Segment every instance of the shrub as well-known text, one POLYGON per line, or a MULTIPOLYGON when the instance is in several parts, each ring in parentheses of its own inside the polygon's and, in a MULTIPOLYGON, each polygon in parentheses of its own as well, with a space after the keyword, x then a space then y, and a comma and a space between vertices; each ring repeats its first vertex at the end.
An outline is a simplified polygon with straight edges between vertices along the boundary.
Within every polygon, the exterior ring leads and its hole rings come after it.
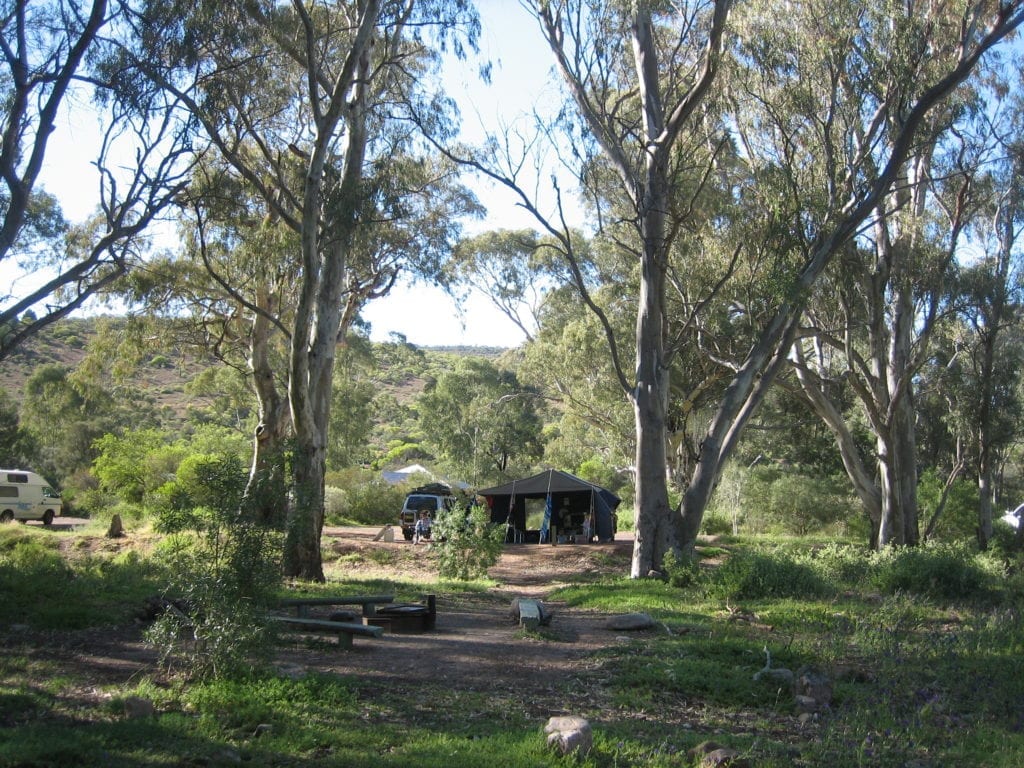
POLYGON ((670 550, 663 558, 662 567, 668 577, 669 583, 676 587, 685 588, 695 583, 699 577, 699 566, 696 559, 682 558, 678 557, 670 550))
POLYGON ((187 613, 167 612, 147 630, 147 638, 160 649, 163 662, 180 660, 196 678, 230 677, 250 670, 252 658, 261 656, 268 649, 268 633, 262 618, 280 586, 279 554, 282 546, 281 535, 270 529, 240 521, 229 523, 213 511, 199 509, 190 518, 199 529, 193 533, 173 534, 175 546, 164 545, 160 553, 167 559, 172 575, 166 592, 187 608, 187 613))
POLYGON ((703 517, 700 530, 703 535, 728 535, 733 533, 733 524, 725 515, 712 512, 703 517))
POLYGON ((810 566, 798 562, 789 556, 781 553, 770 553, 751 551, 741 551, 733 554, 715 570, 708 583, 707 592, 709 597, 722 600, 815 597, 827 595, 830 591, 826 583, 810 566))
POLYGON ((160 516, 160 529, 171 534, 160 552, 170 566, 171 577, 167 592, 188 608, 187 615, 168 611, 150 628, 147 637, 161 649, 164 662, 174 658, 184 658, 190 670, 198 677, 225 677, 248 669, 251 657, 260 655, 267 647, 267 633, 261 618, 280 585, 280 554, 283 546, 281 533, 237 516, 246 475, 237 456, 216 457, 202 456, 183 466, 182 477, 165 490, 166 505, 160 516), (205 501, 211 506, 195 505, 197 501, 205 501))
POLYGON ((989 595, 993 586, 991 577, 968 545, 939 543, 917 547, 889 548, 874 555, 870 576, 871 584, 881 592, 891 594, 902 592, 928 597, 951 600, 966 599, 989 595))
POLYGON ((487 572, 499 559, 506 534, 504 525, 490 523, 488 508, 476 504, 467 509, 459 505, 452 508, 439 511, 432 530, 433 544, 438 553, 439 574, 443 577, 467 581, 485 576, 487 572))
POLYGON ((814 569, 822 579, 831 584, 835 590, 862 585, 870 570, 872 554, 864 548, 836 543, 831 543, 826 546, 810 550, 804 557, 798 559, 814 569))

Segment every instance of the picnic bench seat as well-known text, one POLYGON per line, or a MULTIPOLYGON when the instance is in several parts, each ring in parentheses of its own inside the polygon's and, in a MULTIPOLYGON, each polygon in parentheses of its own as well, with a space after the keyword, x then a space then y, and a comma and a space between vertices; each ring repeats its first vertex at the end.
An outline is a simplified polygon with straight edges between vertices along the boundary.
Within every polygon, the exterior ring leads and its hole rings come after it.
POLYGON ((364 616, 372 616, 376 614, 376 605, 392 603, 395 595, 375 595, 361 596, 355 595, 353 596, 333 596, 302 598, 291 598, 280 600, 279 605, 283 608, 294 608, 296 616, 300 618, 307 617, 310 607, 327 606, 360 605, 364 616))
POLYGON ((323 634, 336 634, 339 647, 352 648, 354 636, 380 638, 384 631, 384 627, 366 625, 358 623, 334 621, 298 617, 270 615, 268 619, 299 631, 323 634))

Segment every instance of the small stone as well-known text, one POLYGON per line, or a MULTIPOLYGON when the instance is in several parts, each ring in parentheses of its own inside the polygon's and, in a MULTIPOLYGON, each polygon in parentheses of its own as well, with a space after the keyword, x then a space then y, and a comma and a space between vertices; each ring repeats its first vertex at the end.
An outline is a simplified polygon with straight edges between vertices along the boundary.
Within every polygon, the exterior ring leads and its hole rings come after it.
POLYGON ((510 618, 517 623, 530 629, 535 629, 541 625, 546 626, 550 624, 552 617, 550 609, 541 601, 533 598, 517 597, 512 600, 509 613, 510 618))
POLYGON ((705 754, 700 763, 701 768, 750 768, 750 763, 736 750, 728 748, 720 748, 705 754))
POLYGON ((257 738, 261 736, 270 733, 273 729, 272 724, 262 723, 257 725, 253 732, 253 736, 257 738))
POLYGON ((115 513, 112 517, 106 535, 107 538, 119 538, 124 536, 124 530, 122 520, 119 514, 115 513))
POLYGON ((795 695, 813 698, 820 706, 829 706, 832 700, 832 682, 826 675, 812 668, 805 667, 798 671, 794 686, 795 695))
POLYGON ((820 708, 820 705, 818 701, 812 697, 801 695, 794 696, 794 701, 798 710, 802 712, 809 713, 817 712, 820 708))
POLYGON ((690 760, 702 756, 719 749, 723 748, 722 745, 714 741, 705 741, 687 751, 687 756, 690 760))

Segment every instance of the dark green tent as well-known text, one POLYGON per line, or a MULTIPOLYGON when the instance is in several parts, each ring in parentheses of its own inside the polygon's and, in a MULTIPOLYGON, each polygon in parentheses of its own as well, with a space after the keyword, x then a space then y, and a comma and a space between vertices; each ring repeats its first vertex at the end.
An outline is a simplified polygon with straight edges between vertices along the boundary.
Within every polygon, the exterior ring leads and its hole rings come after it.
POLYGON ((611 541, 615 534, 615 510, 621 501, 614 493, 566 472, 555 470, 547 470, 536 475, 477 491, 477 495, 486 498, 492 522, 506 525, 509 530, 507 541, 535 540, 544 541, 550 528, 554 509, 567 509, 571 522, 564 529, 587 538, 596 537, 600 542, 611 541), (542 528, 539 532, 526 531, 526 499, 544 499, 546 512, 542 528), (588 537, 583 531, 589 531, 588 537))

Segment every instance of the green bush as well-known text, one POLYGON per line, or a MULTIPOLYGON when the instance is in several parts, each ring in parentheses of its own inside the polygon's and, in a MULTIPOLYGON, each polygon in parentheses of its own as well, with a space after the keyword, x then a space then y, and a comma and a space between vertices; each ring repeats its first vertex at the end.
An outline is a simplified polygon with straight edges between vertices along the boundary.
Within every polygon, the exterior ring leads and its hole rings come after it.
POLYGON ((166 592, 187 608, 184 612, 166 612, 147 630, 147 638, 158 647, 165 662, 182 662, 193 676, 204 679, 230 677, 246 672, 268 649, 269 634, 262 617, 275 598, 281 582, 279 560, 282 544, 281 533, 238 520, 230 522, 214 511, 199 509, 190 518, 197 529, 190 532, 171 534, 176 546, 165 545, 160 551, 170 567, 171 577, 166 592))
POLYGON ((863 584, 870 570, 872 553, 864 548, 845 544, 831 543, 823 547, 814 548, 798 560, 806 563, 816 571, 822 579, 829 583, 837 590, 855 587, 863 584))
POLYGON ((485 506, 473 505, 468 511, 461 504, 453 508, 439 511, 432 530, 432 545, 438 553, 439 573, 441 577, 467 581, 486 576, 488 569, 497 563, 502 550, 506 531, 504 525, 491 523, 488 510, 485 506))
POLYGON ((396 522, 408 490, 406 485, 392 485, 386 482, 375 472, 354 468, 328 473, 325 512, 326 522, 333 525, 353 524, 362 525, 383 525, 396 522))
POLYGON ((696 559, 679 558, 670 550, 663 558, 662 567, 668 578, 669 583, 676 587, 685 588, 695 583, 700 576, 699 565, 696 559))
POLYGON ((236 455, 194 455, 184 457, 176 470, 176 483, 179 490, 192 506, 208 507, 227 514, 233 514, 239 510, 248 477, 248 470, 236 455))
POLYGON ((158 528, 169 535, 159 551, 172 573, 166 592, 187 607, 187 612, 167 612, 149 629, 148 638, 160 648, 165 661, 184 659, 193 674, 200 677, 226 677, 246 670, 252 658, 260 656, 268 647, 268 636, 262 617, 280 585, 281 533, 238 516, 247 475, 237 456, 197 456, 181 463, 178 480, 161 490, 164 501, 158 528))
POLYGON ((955 544, 937 543, 918 547, 888 548, 874 556, 870 573, 871 584, 881 592, 891 594, 902 592, 945 600, 971 599, 991 594, 994 585, 991 572, 986 568, 967 544, 955 544))
POLYGON ((722 600, 739 600, 779 598, 820 597, 831 593, 827 584, 813 568, 782 553, 770 553, 751 551, 741 551, 730 555, 726 561, 714 571, 707 584, 707 593, 710 598, 722 600))
POLYGON ((724 515, 716 512, 712 512, 704 515, 701 525, 700 533, 707 536, 716 535, 727 535, 732 534, 733 530, 732 522, 724 515))

